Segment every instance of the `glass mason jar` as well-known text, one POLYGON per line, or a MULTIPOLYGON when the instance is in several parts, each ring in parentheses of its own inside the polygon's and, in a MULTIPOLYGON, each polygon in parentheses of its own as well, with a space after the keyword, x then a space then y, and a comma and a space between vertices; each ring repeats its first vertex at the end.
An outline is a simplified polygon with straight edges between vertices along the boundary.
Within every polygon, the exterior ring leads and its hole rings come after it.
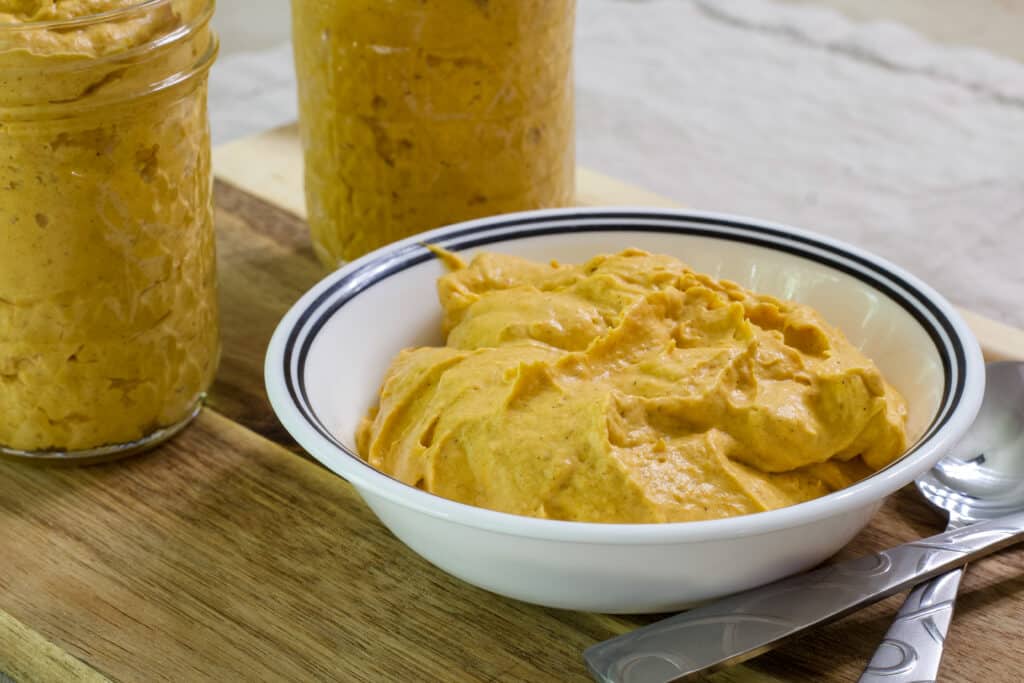
POLYGON ((572 58, 575 0, 292 0, 293 36, 298 82, 308 216, 316 254, 329 268, 410 234, 460 220, 518 210, 569 205, 573 202, 575 169, 572 58))
POLYGON ((219 355, 209 134, 206 105, 206 76, 217 52, 217 39, 209 28, 213 0, 59 0, 43 3, 0 0, 0 454, 17 459, 87 461, 113 458, 150 447, 172 435, 194 417, 213 377, 219 355))

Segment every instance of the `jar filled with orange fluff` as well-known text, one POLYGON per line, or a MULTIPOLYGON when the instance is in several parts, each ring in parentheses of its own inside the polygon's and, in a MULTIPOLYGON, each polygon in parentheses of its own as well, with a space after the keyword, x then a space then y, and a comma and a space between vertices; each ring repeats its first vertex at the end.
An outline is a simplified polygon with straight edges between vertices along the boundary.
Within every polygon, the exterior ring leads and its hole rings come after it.
POLYGON ((574 195, 574 134, 572 53, 576 0, 292 0, 293 38, 299 87, 300 124, 305 160, 306 203, 315 251, 323 263, 332 268, 385 244, 428 229, 477 217, 513 211, 571 205, 574 195))

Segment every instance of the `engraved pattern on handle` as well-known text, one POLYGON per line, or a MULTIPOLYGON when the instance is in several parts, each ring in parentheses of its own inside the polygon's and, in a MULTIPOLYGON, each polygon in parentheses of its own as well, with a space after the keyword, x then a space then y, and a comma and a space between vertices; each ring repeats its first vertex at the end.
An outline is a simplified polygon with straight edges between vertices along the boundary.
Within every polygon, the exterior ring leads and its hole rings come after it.
POLYGON ((968 526, 894 548, 878 554, 828 566, 728 597, 592 646, 583 655, 591 674, 602 683, 668 683, 687 679, 697 673, 737 663, 768 650, 808 628, 835 620, 857 609, 1013 543, 1024 534, 1024 512, 968 526))
POLYGON ((951 622, 955 601, 963 570, 957 569, 919 585, 909 595, 858 683, 922 683, 937 680, 945 639, 951 622))

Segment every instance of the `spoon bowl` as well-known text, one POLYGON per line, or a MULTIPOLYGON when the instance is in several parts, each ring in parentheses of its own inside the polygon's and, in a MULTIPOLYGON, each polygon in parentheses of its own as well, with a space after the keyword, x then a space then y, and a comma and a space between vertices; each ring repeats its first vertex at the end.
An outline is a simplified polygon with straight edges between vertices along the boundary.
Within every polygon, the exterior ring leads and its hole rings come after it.
POLYGON ((949 513, 951 523, 966 524, 1002 516, 1024 509, 1024 362, 999 362, 986 365, 986 392, 976 421, 952 453, 916 481, 918 489, 931 504, 949 513))

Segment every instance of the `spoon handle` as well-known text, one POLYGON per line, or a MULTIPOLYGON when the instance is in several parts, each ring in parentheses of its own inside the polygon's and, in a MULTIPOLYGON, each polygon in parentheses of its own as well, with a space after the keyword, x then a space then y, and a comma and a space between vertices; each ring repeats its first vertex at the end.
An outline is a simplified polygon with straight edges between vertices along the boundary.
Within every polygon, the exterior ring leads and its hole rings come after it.
POLYGON ((860 679, 858 683, 906 683, 937 680, 944 642, 953 614, 954 604, 963 572, 963 568, 958 568, 917 586, 908 596, 860 679))
POLYGON ((832 565, 740 593, 675 616, 590 647, 583 656, 594 678, 603 683, 671 683, 688 679, 695 674, 733 664, 758 655, 809 628, 837 619, 855 610, 1016 542, 1024 533, 1024 512, 954 530, 872 555, 832 565))

